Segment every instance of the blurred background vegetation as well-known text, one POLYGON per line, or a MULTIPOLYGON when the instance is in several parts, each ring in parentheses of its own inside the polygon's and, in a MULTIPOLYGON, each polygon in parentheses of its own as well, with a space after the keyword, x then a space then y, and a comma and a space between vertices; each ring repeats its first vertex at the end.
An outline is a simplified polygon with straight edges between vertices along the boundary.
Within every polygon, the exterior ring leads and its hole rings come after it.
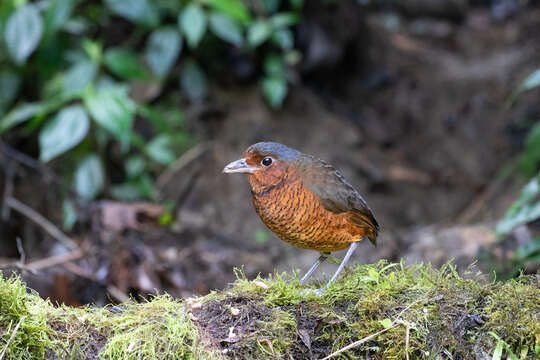
POLYGON ((383 226, 379 249, 367 248, 358 260, 373 262, 375 258, 443 263, 454 257, 463 270, 478 258, 482 269, 501 278, 539 269, 540 239, 537 234, 540 215, 540 148, 539 57, 540 13, 537 1, 497 0, 394 1, 268 0, 114 0, 92 1, 68 0, 5 0, 0 3, 0 111, 2 215, 0 267, 21 270, 45 295, 67 303, 104 302, 112 295, 116 299, 163 289, 180 296, 222 287, 233 278, 231 267, 245 264, 248 275, 271 271, 275 267, 289 271, 311 262, 314 254, 292 250, 274 239, 252 212, 246 183, 241 178, 225 179, 219 173, 224 164, 237 158, 248 144, 262 140, 276 140, 334 163, 365 195, 383 226), (33 261, 51 261, 37 272, 33 261), (58 232, 65 231, 71 240, 60 242, 58 232), (53 257, 69 255, 64 262, 53 257))
POLYGON ((47 163, 61 156, 65 163, 63 171, 81 197, 92 199, 103 193, 106 178, 114 180, 104 195, 125 200, 154 197, 152 174, 160 166, 168 165, 196 141, 185 125, 181 107, 170 94, 170 89, 180 89, 180 97, 192 102, 202 102, 207 95, 208 79, 231 70, 219 53, 238 48, 238 56, 256 56, 256 61, 236 70, 238 78, 254 76, 270 106, 280 107, 288 90, 286 66, 298 62, 300 54, 295 48, 292 28, 298 21, 302 7, 302 1, 291 1, 282 12, 279 0, 254 2, 251 9, 239 0, 183 1, 152 1, 142 0, 91 2, 64 0, 34 2, 4 1, 0 8, 0 19, 2 39, 0 86, 2 93, 0 104, 0 134, 24 122, 24 135, 38 137, 40 161, 47 163), (117 174, 111 174, 106 163, 110 154, 107 149, 111 143, 118 147, 117 158, 125 168, 117 174), (257 66, 261 70, 255 76, 249 66, 257 66), (135 118, 141 121, 134 126, 135 118))

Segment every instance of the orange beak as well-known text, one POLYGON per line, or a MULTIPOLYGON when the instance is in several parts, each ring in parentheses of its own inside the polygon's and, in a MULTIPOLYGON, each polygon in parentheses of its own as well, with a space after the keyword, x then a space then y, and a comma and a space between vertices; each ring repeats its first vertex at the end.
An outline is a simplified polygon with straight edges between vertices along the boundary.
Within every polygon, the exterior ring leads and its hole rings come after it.
POLYGON ((259 169, 255 166, 254 166, 247 164, 245 157, 240 159, 232 162, 227 165, 223 170, 224 173, 239 173, 250 174, 254 172, 259 169))

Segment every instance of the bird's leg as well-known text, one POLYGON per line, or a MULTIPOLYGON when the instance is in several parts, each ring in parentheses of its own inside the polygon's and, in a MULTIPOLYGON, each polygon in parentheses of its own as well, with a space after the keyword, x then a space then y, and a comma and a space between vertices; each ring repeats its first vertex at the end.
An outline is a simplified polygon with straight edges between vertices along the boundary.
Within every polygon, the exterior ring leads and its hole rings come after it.
POLYGON ((349 247, 347 252, 340 265, 335 273, 329 281, 326 286, 327 287, 333 282, 336 280, 340 273, 343 269, 351 256, 354 252, 357 247, 358 247, 358 243, 357 242, 353 242, 349 247))
POLYGON ((320 264, 325 261, 330 254, 331 253, 321 253, 321 254, 314 264, 312 266, 301 279, 300 282, 301 285, 305 283, 316 269, 317 269, 320 264))

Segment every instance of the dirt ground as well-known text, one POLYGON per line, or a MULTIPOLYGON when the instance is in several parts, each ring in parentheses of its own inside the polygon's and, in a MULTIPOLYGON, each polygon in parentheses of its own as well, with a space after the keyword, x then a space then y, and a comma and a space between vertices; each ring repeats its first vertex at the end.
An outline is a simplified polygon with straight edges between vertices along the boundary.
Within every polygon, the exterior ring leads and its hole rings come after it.
MULTIPOLYGON (((528 128, 540 113, 538 92, 524 93, 510 109, 504 105, 511 91, 540 64, 540 9, 534 6, 519 8, 502 20, 493 14, 493 9, 481 7, 458 11, 458 18, 404 9, 394 12, 367 10, 348 2, 323 9, 315 5, 297 32, 306 57, 297 70, 298 77, 282 110, 269 110, 255 85, 214 85, 208 102, 185 109, 192 129, 202 141, 157 179, 161 198, 175 201, 175 224, 171 230, 137 218, 138 225, 112 229, 103 224, 102 212, 107 203, 97 203, 86 211, 86 226, 79 227, 73 237, 87 249, 86 255, 71 262, 24 275, 30 286, 57 300, 73 304, 121 300, 123 294, 143 294, 158 289, 179 297, 206 293, 215 288, 223 288, 235 278, 231 268, 242 266, 248 277, 261 273, 307 268, 318 254, 289 247, 267 230, 252 209, 248 183, 243 177, 222 174, 223 165, 238 158, 247 146, 261 140, 278 141, 332 163, 365 196, 383 229, 376 248, 365 242, 356 253, 353 260, 370 264, 378 259, 445 262, 454 257, 462 268, 473 262, 478 251, 496 246, 491 229, 513 200, 523 180, 501 176, 521 148, 528 128), (331 20, 344 13, 342 22, 331 20)), ((14 213, 2 226, 2 258, 18 259, 15 237, 22 238, 28 262, 58 254, 66 250, 22 217, 14 213)), ((57 224, 62 220, 58 207, 59 192, 51 181, 32 169, 19 168, 14 194, 57 224), (34 196, 36 186, 51 189, 34 196)), ((331 264, 322 270, 327 274, 335 268, 331 264)))

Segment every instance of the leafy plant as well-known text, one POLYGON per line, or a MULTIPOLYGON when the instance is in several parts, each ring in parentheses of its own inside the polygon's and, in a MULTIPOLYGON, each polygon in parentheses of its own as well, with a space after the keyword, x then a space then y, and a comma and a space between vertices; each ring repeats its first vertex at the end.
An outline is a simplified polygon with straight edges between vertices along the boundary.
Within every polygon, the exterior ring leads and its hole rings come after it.
MULTIPOLYGON (((527 224, 540 219, 540 173, 537 173, 523 188, 519 196, 511 206, 503 218, 498 224, 496 230, 499 236, 505 235, 517 226, 527 224)), ((531 129, 528 134, 525 141, 524 149, 519 158, 519 163, 522 173, 529 177, 537 171, 540 160, 540 122, 537 122, 531 129)), ((514 257, 516 263, 511 275, 516 275, 523 266, 528 262, 533 262, 540 263, 540 237, 537 237, 520 246, 516 251, 514 257)), ((540 86, 540 69, 534 72, 526 78, 523 82, 514 92, 511 99, 512 103, 517 94, 534 88, 540 86)), ((502 351, 502 345, 497 347, 502 351)))
MULTIPOLYGON (((190 102, 203 102, 209 91, 208 75, 216 64, 223 66, 223 57, 214 54, 240 49, 262 60, 261 91, 270 106, 277 108, 281 106, 288 92, 289 66, 299 59, 299 52, 294 49, 293 27, 300 20, 302 5, 299 1, 264 0, 257 4, 235 0, 166 1, 134 0, 105 0, 101 3, 72 0, 54 0, 36 3, 23 0, 8 0, 0 2, 0 134, 35 135, 38 140, 40 161, 48 162, 61 158, 74 189, 85 199, 92 199, 105 191, 116 198, 129 199, 153 196, 152 175, 162 166, 167 166, 194 142, 172 97, 179 93, 190 102), (120 159, 125 165, 120 176, 110 177, 110 158, 120 159), (140 131, 138 124, 148 124, 140 127, 151 130, 140 131)), ((69 203, 63 209, 69 213, 69 203)))

